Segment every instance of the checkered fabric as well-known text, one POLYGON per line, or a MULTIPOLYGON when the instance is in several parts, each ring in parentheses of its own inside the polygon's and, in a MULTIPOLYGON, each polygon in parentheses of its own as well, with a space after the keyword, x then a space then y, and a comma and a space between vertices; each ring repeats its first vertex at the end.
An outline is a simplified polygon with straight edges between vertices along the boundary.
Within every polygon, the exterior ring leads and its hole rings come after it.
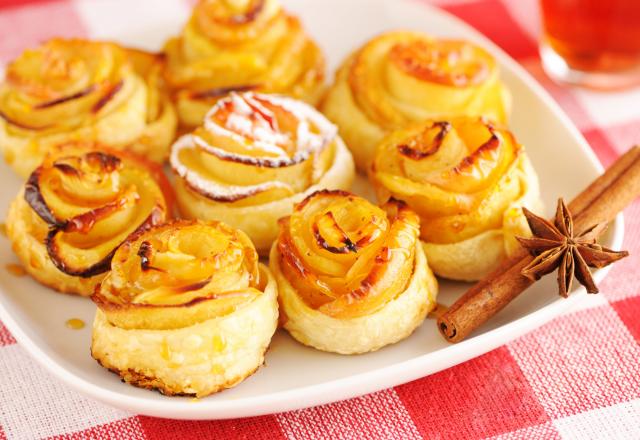
MULTIPOLYGON (((0 438, 133 438, 146 439, 201 438, 250 438, 377 439, 382 438, 477 439, 481 438, 510 439, 640 439, 640 199, 626 211, 626 233, 624 246, 632 256, 615 265, 602 286, 602 293, 579 308, 525 336, 476 359, 416 381, 359 398, 305 410, 245 419, 203 422, 165 420, 129 414, 92 401, 68 389, 31 360, 0 323, 0 438)), ((433 2, 475 26, 516 59, 550 92, 579 127, 605 167, 640 138, 640 89, 604 94, 562 87, 551 82, 542 72, 537 51, 537 0, 438 0, 433 2)), ((46 0, 0 0, 0 64, 18 55, 22 49, 57 35, 101 38, 107 30, 131 28, 131 22, 141 15, 161 23, 174 16, 187 17, 191 2, 187 0, 46 0)))

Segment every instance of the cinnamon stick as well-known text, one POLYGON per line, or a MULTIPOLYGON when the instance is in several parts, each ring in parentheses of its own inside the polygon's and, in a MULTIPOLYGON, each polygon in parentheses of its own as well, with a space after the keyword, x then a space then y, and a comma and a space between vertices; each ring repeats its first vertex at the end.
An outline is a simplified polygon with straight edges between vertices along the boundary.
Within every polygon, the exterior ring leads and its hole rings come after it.
POLYGON ((581 193, 574 198, 568 206, 570 211, 575 214, 579 214, 582 211, 596 199, 608 187, 631 166, 640 158, 640 146, 634 146, 623 155, 618 158, 602 175, 597 178, 581 193))
MULTIPOLYGON (((496 314, 531 285, 533 281, 523 276, 520 272, 534 259, 524 250, 502 263, 498 269, 472 287, 449 308, 450 309, 437 320, 438 329, 448 342, 459 342, 496 314)), ((640 195, 640 147, 635 146, 622 156, 601 176, 591 184, 568 205, 573 214, 575 231, 580 234, 596 224, 609 223, 620 212, 640 195)), ((602 233, 605 228, 598 228, 595 233, 602 233)))

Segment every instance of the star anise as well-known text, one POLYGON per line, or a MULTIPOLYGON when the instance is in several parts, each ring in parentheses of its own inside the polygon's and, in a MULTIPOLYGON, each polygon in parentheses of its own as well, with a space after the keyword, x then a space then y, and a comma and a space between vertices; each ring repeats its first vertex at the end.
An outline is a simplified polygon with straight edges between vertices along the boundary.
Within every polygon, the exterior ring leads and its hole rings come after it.
POLYGON ((528 250, 536 258, 522 270, 521 274, 532 280, 536 280, 558 269, 558 278, 559 294, 564 297, 568 296, 574 276, 586 288, 589 293, 599 293, 588 267, 601 268, 628 256, 628 251, 617 252, 603 247, 597 243, 595 238, 606 228, 606 224, 596 225, 574 237, 572 216, 563 200, 559 199, 554 223, 542 218, 523 207, 523 211, 533 235, 532 238, 517 237, 522 246, 528 250))

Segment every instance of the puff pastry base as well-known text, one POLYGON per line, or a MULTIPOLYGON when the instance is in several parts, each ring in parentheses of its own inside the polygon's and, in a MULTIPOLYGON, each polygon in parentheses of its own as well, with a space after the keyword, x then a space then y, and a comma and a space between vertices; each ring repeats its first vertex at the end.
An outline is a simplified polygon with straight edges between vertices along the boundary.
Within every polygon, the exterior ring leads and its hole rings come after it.
POLYGON ((170 330, 124 329, 112 325, 101 310, 97 310, 93 326, 91 354, 102 366, 116 373, 126 382, 139 387, 158 390, 167 395, 189 395, 201 397, 235 386, 256 371, 264 363, 264 355, 277 327, 278 315, 277 292, 275 280, 266 267, 261 266, 262 271, 268 279, 264 292, 251 302, 242 306, 229 315, 214 318, 186 327, 170 330))
POLYGON ((424 320, 426 316, 436 305, 437 282, 427 263, 427 259, 418 241, 416 247, 414 272, 405 290, 379 310, 369 315, 350 319, 336 319, 311 308, 303 301, 281 271, 279 264, 280 257, 276 244, 272 248, 270 258, 270 267, 278 283, 279 289, 279 296, 283 325, 293 338, 304 344, 323 351, 345 354, 358 354, 377 350, 387 345, 395 343, 409 336, 424 320))
POLYGON ((527 156, 523 156, 519 165, 518 177, 521 181, 523 192, 520 198, 514 201, 504 213, 502 228, 489 230, 465 240, 453 243, 441 244, 423 242, 423 247, 431 268, 436 275, 453 280, 464 281, 475 281, 483 278, 497 268, 506 258, 510 256, 520 248, 515 236, 530 236, 530 230, 521 209, 523 206, 535 212, 541 212, 543 208, 539 190, 538 177, 527 156))

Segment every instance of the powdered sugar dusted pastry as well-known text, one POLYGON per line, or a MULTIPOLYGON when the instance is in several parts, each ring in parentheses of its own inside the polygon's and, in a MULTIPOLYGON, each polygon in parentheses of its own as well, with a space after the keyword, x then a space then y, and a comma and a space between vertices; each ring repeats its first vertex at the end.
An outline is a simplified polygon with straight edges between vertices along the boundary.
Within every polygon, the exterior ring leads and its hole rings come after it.
POLYGON ((402 202, 390 201, 379 208, 364 199, 343 191, 318 191, 297 204, 291 216, 280 220, 280 233, 271 250, 270 265, 278 283, 283 326, 298 341, 321 350, 347 354, 368 352, 396 342, 408 336, 421 324, 429 310, 435 306, 437 283, 428 266, 419 238, 419 217, 402 202))
POLYGON ((277 326, 278 312, 276 284, 267 268, 259 263, 257 253, 247 236, 242 232, 216 222, 179 221, 160 226, 135 236, 118 249, 113 259, 111 271, 92 297, 98 307, 93 327, 91 354, 103 366, 120 375, 126 382, 141 387, 158 389, 166 395, 182 394, 204 396, 236 385, 256 370, 263 363, 264 355, 277 326))
POLYGON ((309 194, 321 188, 349 188, 354 176, 354 165, 350 154, 331 123, 318 112, 308 105, 290 98, 248 92, 241 94, 234 94, 218 102, 207 115, 202 126, 181 138, 173 145, 170 161, 176 176, 175 186, 179 208, 184 217, 223 221, 234 225, 248 234, 261 254, 267 253, 278 232, 277 220, 291 212, 293 204, 300 201, 309 194))

